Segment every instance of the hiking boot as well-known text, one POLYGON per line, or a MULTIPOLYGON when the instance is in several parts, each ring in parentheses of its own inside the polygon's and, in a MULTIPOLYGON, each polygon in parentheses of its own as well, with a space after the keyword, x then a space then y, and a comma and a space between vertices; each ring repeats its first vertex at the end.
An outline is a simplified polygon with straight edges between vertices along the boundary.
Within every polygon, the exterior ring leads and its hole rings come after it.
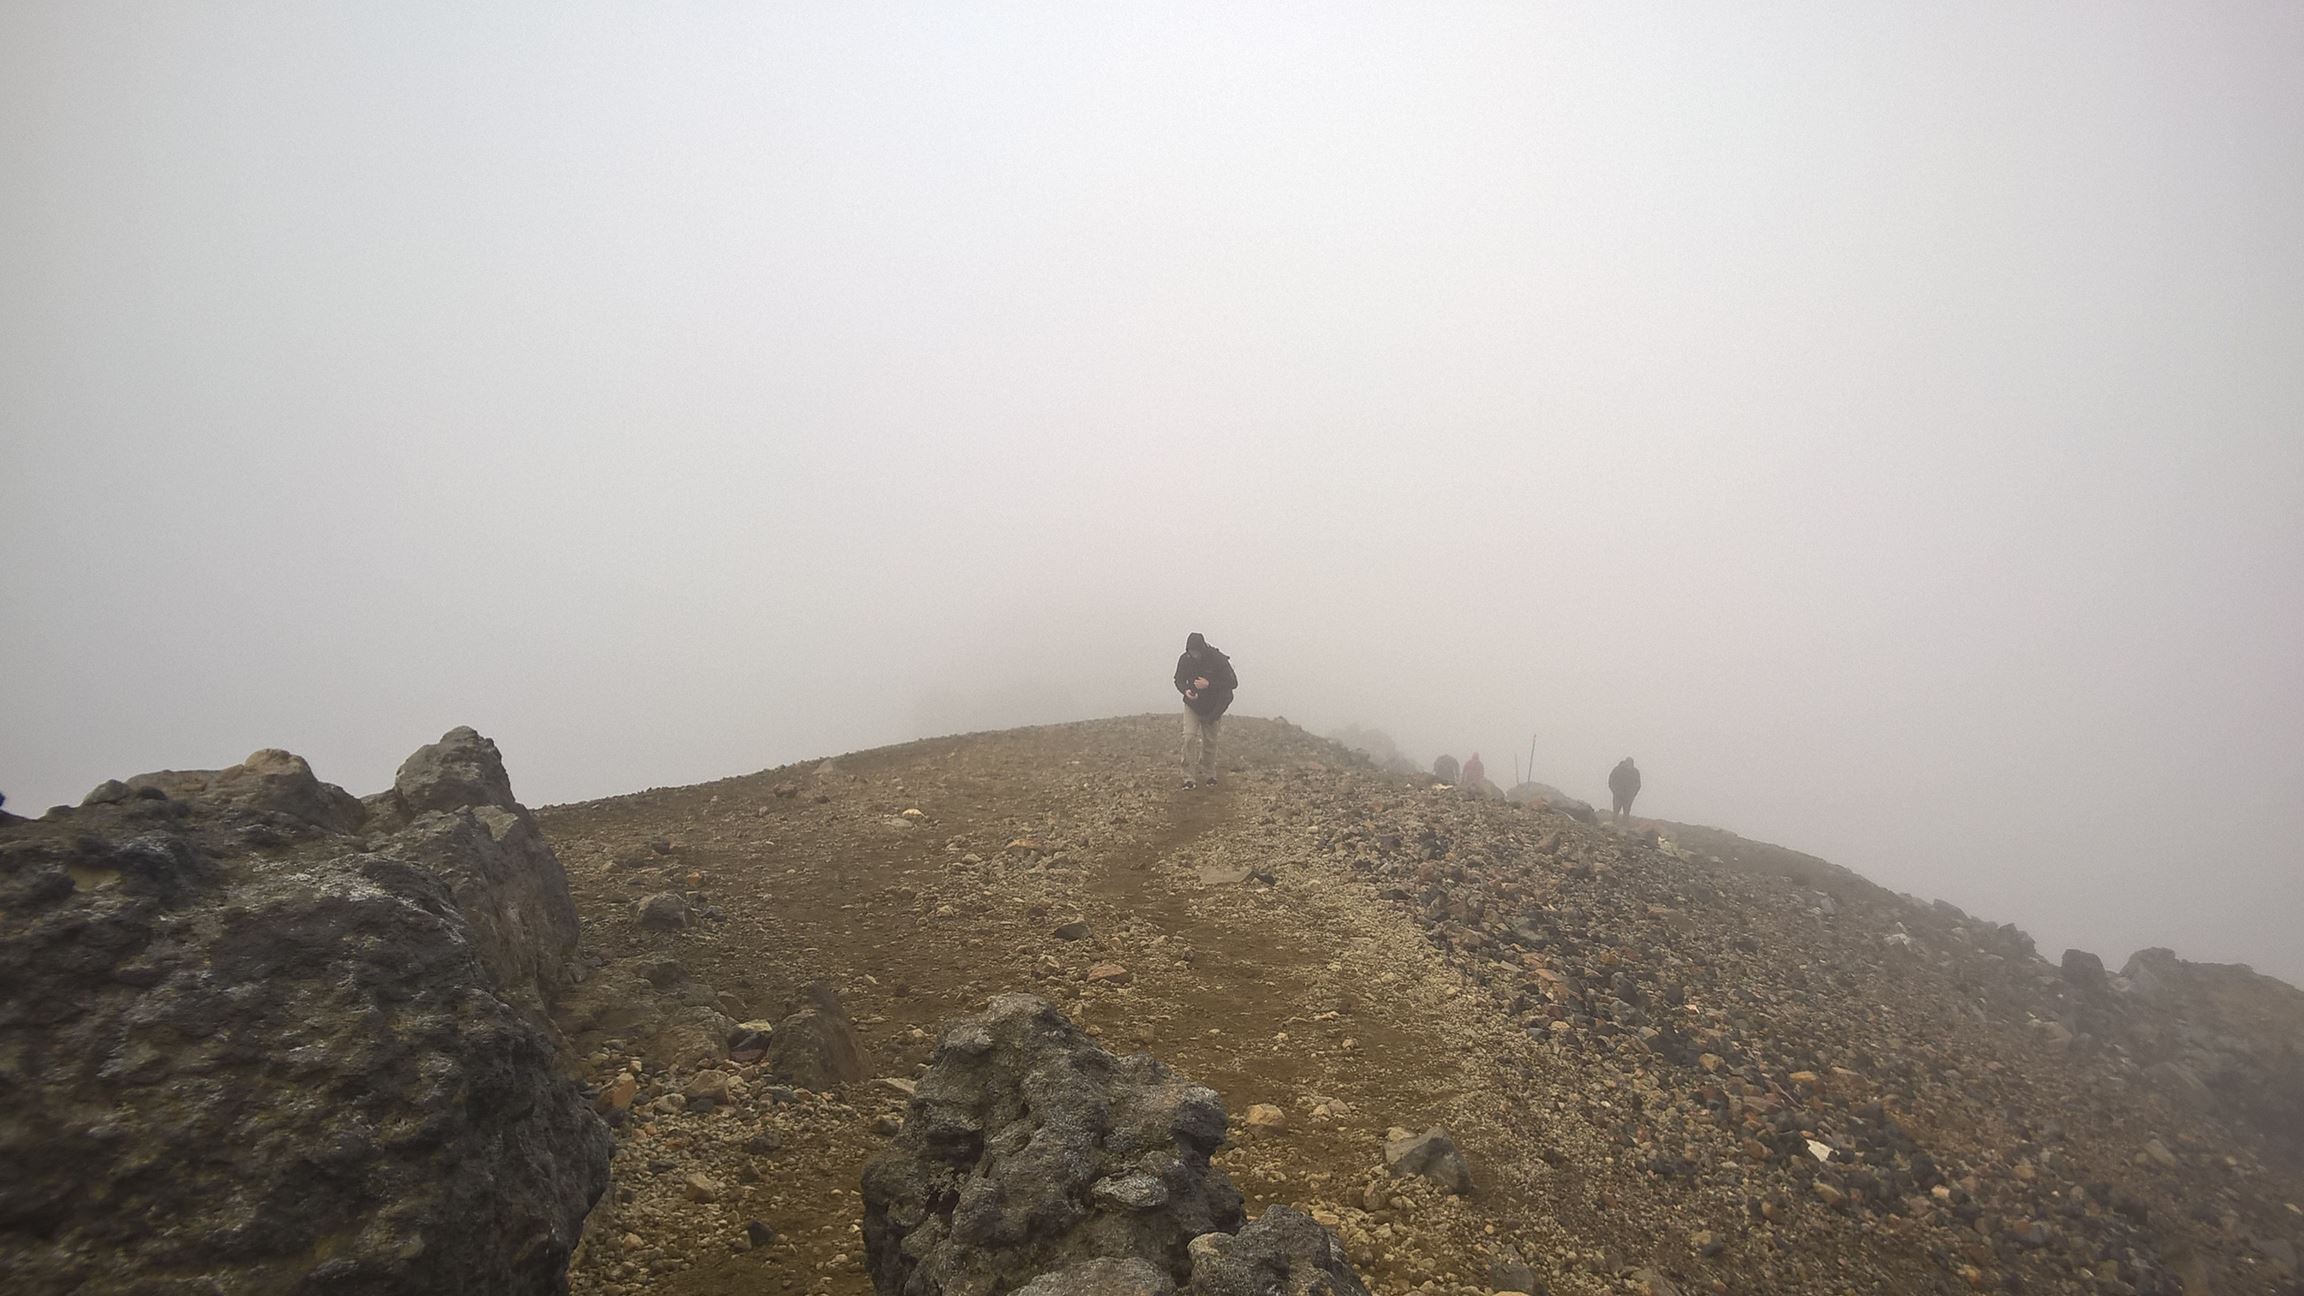
POLYGON ((1197 783, 1193 778, 1188 777, 1183 781, 1182 788, 1185 790, 1191 790, 1197 787, 1197 783))

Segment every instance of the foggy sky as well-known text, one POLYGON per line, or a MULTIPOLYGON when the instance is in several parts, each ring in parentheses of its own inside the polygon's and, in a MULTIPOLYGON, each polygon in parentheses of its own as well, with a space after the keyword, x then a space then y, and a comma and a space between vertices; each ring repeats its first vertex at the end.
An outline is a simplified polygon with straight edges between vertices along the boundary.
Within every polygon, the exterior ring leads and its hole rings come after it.
POLYGON ((280 745, 359 793, 453 724, 492 734, 532 804, 694 781, 925 734, 1173 707, 1167 671, 1190 629, 1235 654, 1242 713, 1387 729, 1419 758, 1478 749, 1501 782, 1533 733, 1538 777, 1604 803, 1606 769, 1629 752, 1648 773, 1640 810, 1779 841, 2115 961, 2150 943, 2304 980, 2304 13, 2296 4, 1014 7, 112 4, 19 1, 0 11, 0 791, 27 814, 136 770, 217 766, 280 745))

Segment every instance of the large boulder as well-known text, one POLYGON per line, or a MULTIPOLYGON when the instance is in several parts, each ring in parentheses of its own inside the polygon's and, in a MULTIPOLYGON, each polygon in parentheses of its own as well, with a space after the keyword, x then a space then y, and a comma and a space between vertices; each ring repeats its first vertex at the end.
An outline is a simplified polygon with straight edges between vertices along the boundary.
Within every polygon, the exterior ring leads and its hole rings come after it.
POLYGON ((218 770, 160 771, 137 775, 123 782, 110 781, 89 794, 88 805, 126 802, 139 790, 181 802, 199 802, 214 811, 274 816, 342 833, 358 830, 367 816, 361 802, 341 788, 320 781, 303 758, 279 749, 262 749, 239 764, 218 770))
POLYGON ((560 1291, 584 1215, 606 1185, 610 1140, 576 1084, 561 1074, 555 1038, 530 1010, 536 980, 573 939, 574 919, 543 921, 531 871, 559 872, 548 846, 460 817, 403 837, 354 837, 346 802, 286 753, 261 754, 231 771, 146 776, 129 784, 157 791, 94 803, 66 817, 0 831, 0 1188, 0 1268, 12 1292, 550 1293, 560 1291), (521 953, 532 938, 551 952, 521 953))
POLYGON ((490 808, 524 817, 529 813, 515 798, 499 751, 493 741, 462 725, 447 732, 439 741, 418 749, 400 765, 392 787, 362 800, 374 828, 401 828, 424 814, 490 808))
POLYGON ((392 791, 409 815, 478 807, 491 807, 526 814, 512 794, 509 778, 496 745, 470 728, 461 726, 447 732, 438 742, 422 747, 405 760, 397 772, 392 791))
POLYGON ((778 1023, 770 1036, 765 1061, 773 1073, 799 1086, 817 1090, 864 1080, 869 1072, 861 1042, 835 988, 824 982, 812 982, 802 991, 801 1006, 778 1023))
POLYGON ((1190 1278, 1189 1244, 1196 1235, 1240 1226, 1241 1195, 1209 1161, 1225 1135, 1225 1110, 1214 1091, 1184 1080, 1147 1055, 1122 1059, 1104 1050, 1047 1002, 1027 995, 1001 995, 980 1015, 958 1019, 943 1030, 896 1139, 864 1169, 864 1238, 876 1291, 917 1296, 1001 1291, 1093 1261, 1139 1261, 1178 1284, 1190 1278))

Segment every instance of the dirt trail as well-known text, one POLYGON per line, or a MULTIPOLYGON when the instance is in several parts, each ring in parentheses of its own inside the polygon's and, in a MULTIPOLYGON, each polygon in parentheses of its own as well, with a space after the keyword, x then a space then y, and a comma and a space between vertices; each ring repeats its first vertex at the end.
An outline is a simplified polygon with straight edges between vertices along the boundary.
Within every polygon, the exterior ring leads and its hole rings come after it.
MULTIPOLYGON (((1373 1278, 1439 1276, 1473 1285, 1484 1269, 1488 1227, 1533 1218, 1526 1187, 1543 1168, 1478 1105, 1496 1060, 1468 1044, 1449 1002, 1456 990, 1408 924, 1371 910, 1294 858, 1305 836, 1267 811, 1291 754, 1251 738, 1234 757, 1246 768, 1219 787, 1181 790, 1169 767, 1168 724, 1151 719, 947 739, 845 758, 789 796, 795 770, 548 811, 543 817, 569 865, 592 943, 612 961, 670 957, 753 1015, 773 1015, 796 985, 822 975, 841 985, 879 1075, 912 1076, 925 1059, 938 1023, 1012 989, 1048 996, 1119 1052, 1146 1050, 1224 1095, 1237 1143, 1221 1157, 1256 1211, 1266 1201, 1369 1210, 1379 1231, 1360 1257, 1373 1278), (1380 1151, 1385 1128, 1446 1122, 1468 1149, 1484 1191, 1467 1203, 1384 1183, 1380 1151), (678 936, 638 932, 621 916, 630 899, 670 883, 692 885, 725 911, 726 921, 678 936), (655 835, 670 839, 675 854, 656 868, 615 868, 610 858, 655 835), (1389 1220, 1412 1208, 1418 1252, 1390 1257, 1389 1220), (1244 1116, 1258 1102, 1282 1109, 1285 1129, 1248 1130, 1244 1116), (1126 984, 1110 985, 1087 974, 1108 962, 1127 967, 1126 984), (1094 935, 1066 942, 1055 929, 1077 916, 1094 935)), ((855 1231, 858 1172, 884 1138, 871 1128, 901 1101, 885 1091, 777 1111, 777 1120, 800 1129, 756 1182, 709 1206, 682 1204, 681 1227, 658 1227, 675 1253, 649 1290, 701 1293, 768 1290, 868 1292, 855 1231), (735 1250, 745 1217, 767 1220, 782 1236, 770 1248, 735 1250)), ((695 1157, 718 1156, 761 1124, 761 1114, 726 1110, 639 1122, 621 1138, 618 1213, 648 1221, 650 1202, 677 1198, 679 1171, 695 1157)), ((602 1256, 578 1270, 579 1291, 617 1290, 602 1256)), ((578 1046, 617 1066, 628 1043, 595 1032, 578 1046)))

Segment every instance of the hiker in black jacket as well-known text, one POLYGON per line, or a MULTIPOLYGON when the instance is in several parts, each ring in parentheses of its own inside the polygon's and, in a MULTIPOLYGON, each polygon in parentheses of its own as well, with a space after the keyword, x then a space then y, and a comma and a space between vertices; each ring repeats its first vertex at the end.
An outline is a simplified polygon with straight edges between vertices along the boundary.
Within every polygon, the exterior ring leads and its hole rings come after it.
POLYGON ((1641 775, 1630 756, 1621 761, 1610 773, 1608 780, 1612 795, 1614 817, 1620 821, 1630 814, 1634 800, 1641 788, 1641 775))
POLYGON ((1218 782, 1216 749, 1221 720, 1237 689, 1237 677, 1227 655, 1209 645, 1200 633, 1189 634, 1185 651, 1178 659, 1173 682, 1184 700, 1185 734, 1183 757, 1187 772, 1186 788, 1193 787, 1196 781, 1218 782))

